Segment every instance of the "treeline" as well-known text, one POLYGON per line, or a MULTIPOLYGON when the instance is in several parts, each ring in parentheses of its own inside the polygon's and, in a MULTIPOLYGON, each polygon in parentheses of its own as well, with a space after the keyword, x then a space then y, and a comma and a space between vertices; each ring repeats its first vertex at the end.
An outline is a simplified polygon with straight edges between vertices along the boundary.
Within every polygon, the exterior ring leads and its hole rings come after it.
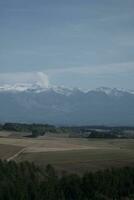
POLYGON ((23 132, 27 132, 32 133, 32 136, 35 137, 40 136, 38 135, 43 135, 47 132, 52 132, 56 131, 56 128, 54 126, 46 124, 45 125, 41 124, 29 124, 13 123, 5 123, 2 127, 3 130, 10 131, 23 132))
POLYGON ((46 134, 47 133, 53 133, 66 134, 66 133, 70 134, 70 136, 72 135, 77 136, 75 135, 79 135, 79 133, 84 134, 85 130, 86 131, 85 127, 84 129, 80 127, 57 127, 53 125, 47 124, 38 124, 32 123, 34 124, 17 123, 6 123, 4 124, 0 124, 0 130, 13 131, 20 132, 24 132, 31 133, 32 135, 32 137, 36 137, 41 135, 42 136, 46 134))
POLYGON ((114 130, 112 133, 112 131, 106 132, 99 131, 99 132, 92 130, 91 131, 87 138, 100 138, 105 139, 103 138, 107 139, 111 139, 122 138, 126 139, 124 138, 129 138, 123 134, 119 133, 121 132, 116 132, 115 134, 114 130))
POLYGON ((57 175, 53 167, 49 165, 44 169, 39 168, 32 163, 26 162, 18 163, 18 164, 13 161, 8 162, 6 161, 0 161, 0 199, 3 200, 110 200, 114 199, 118 200, 125 199, 134 200, 134 168, 130 168, 114 169, 99 171, 95 173, 86 173, 81 177, 75 174, 68 175, 64 171, 64 174, 60 176, 57 175))
POLYGON ((66 134, 66 132, 69 136, 70 137, 75 137, 94 138, 134 138, 134 134, 125 133, 125 130, 130 131, 134 131, 134 127, 114 127, 96 126, 79 126, 61 127, 63 126, 58 127, 53 125, 47 124, 38 124, 32 123, 34 124, 16 123, 7 123, 3 124, 0 124, 0 130, 12 131, 21 132, 26 132, 31 133, 32 137, 36 137, 41 135, 45 135, 47 133, 51 133, 66 134))
POLYGON ((104 138, 111 139, 118 138, 118 135, 117 134, 109 133, 99 132, 95 131, 91 131, 91 132, 88 137, 89 138, 104 138))
POLYGON ((24 132, 31 133, 32 138, 33 137, 42 136, 49 132, 50 133, 63 133, 61 132, 65 133, 66 131, 66 129, 64 128, 59 128, 52 125, 46 124, 36 124, 32 123, 34 124, 17 123, 6 123, 2 125, 0 125, 0 130, 13 131, 20 132, 24 132))

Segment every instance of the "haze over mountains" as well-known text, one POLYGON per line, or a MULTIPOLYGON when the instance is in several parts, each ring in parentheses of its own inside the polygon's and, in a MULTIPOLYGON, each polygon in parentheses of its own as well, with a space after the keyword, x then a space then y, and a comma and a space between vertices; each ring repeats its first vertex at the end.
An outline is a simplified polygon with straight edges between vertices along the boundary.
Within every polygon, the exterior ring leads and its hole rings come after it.
POLYGON ((59 125, 133 125, 134 119, 134 91, 130 91, 115 89, 117 88, 112 89, 104 87, 98 88, 95 90, 83 91, 77 88, 72 89, 61 87, 48 87, 44 88, 37 84, 18 84, 14 85, 8 85, 0 86, 0 122, 23 122, 32 123, 30 122, 39 123, 49 123, 59 125))

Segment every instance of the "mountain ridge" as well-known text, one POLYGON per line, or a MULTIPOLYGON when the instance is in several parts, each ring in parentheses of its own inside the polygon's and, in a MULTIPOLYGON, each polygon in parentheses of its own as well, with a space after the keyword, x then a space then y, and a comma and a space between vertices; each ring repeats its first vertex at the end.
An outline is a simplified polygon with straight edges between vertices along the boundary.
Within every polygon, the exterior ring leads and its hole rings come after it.
POLYGON ((68 95, 73 93, 75 91, 79 91, 84 93, 93 92, 93 91, 98 92, 102 92, 108 95, 113 94, 118 95, 120 93, 127 93, 134 94, 134 91, 132 90, 127 90, 122 88, 120 89, 116 88, 104 87, 105 86, 101 87, 95 89, 85 90, 79 88, 73 87, 75 88, 69 88, 62 86, 58 86, 42 87, 41 85, 34 83, 36 84, 16 84, 12 85, 8 84, 2 85, 0 87, 0 92, 18 92, 31 91, 39 93, 40 92, 45 92, 50 90, 59 93, 64 94, 68 93, 68 95))
POLYGON ((44 88, 39 85, 26 85, 24 84, 20 85, 14 85, 16 86, 7 85, 3 87, 0 87, 0 122, 17 122, 40 123, 49 123, 59 125, 134 125, 134 96, 133 92, 125 91, 127 90, 112 89, 104 87, 98 88, 95 90, 90 90, 84 91, 80 89, 76 88, 71 89, 63 87, 50 87, 44 88))

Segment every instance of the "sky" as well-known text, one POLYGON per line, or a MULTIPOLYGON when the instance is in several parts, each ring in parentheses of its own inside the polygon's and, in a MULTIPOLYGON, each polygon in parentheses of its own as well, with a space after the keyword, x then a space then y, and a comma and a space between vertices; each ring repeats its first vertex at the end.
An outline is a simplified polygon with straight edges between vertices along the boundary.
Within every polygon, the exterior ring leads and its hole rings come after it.
POLYGON ((40 82, 44 84, 44 86, 55 85, 69 87, 77 87, 85 89, 90 89, 104 86, 130 89, 134 89, 134 4, 134 0, 0 0, 0 84, 36 82, 40 82))

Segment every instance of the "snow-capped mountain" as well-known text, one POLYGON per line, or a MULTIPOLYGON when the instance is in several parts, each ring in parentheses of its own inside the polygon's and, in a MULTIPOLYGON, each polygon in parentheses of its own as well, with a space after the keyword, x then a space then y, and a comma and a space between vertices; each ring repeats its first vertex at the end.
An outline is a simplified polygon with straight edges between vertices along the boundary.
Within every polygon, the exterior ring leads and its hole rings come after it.
POLYGON ((34 91, 41 91, 45 88, 42 88, 40 85, 36 84, 17 84, 13 85, 5 84, 7 85, 0 86, 0 92, 8 92, 6 91, 11 92, 16 92, 31 91, 29 90, 34 91))
POLYGON ((101 92, 106 94, 108 95, 119 96, 124 94, 122 93, 127 93, 134 94, 134 91, 130 90, 120 89, 115 88, 101 87, 97 88, 94 90, 89 90, 85 91, 81 89, 77 88, 67 88, 63 86, 44 87, 43 87, 38 84, 17 84, 13 85, 5 84, 7 85, 0 86, 0 92, 21 92, 32 91, 38 93, 48 91, 53 91, 57 93, 69 96, 70 95, 77 91, 84 92, 82 93, 87 93, 91 91, 101 92))
POLYGON ((38 93, 49 92, 55 92, 55 93, 63 95, 68 96, 72 94, 77 91, 80 91, 80 89, 76 88, 65 88, 63 85, 62 87, 60 86, 56 87, 58 86, 48 87, 43 87, 38 84, 19 84, 11 85, 7 84, 7 85, 0 86, 0 92, 7 92, 11 93, 28 92, 38 93))
POLYGON ((97 88, 96 91, 98 92, 102 92, 108 95, 119 96, 125 94, 123 93, 127 93, 134 94, 134 91, 132 90, 126 90, 122 88, 121 89, 113 88, 103 87, 99 87, 101 88, 97 88))
POLYGON ((128 125, 134 125, 134 92, 122 89, 112 89, 105 87, 98 88, 94 90, 84 91, 80 89, 74 88, 71 89, 63 87, 47 87, 45 88, 37 84, 17 84, 15 85, 8 85, 0 86, 0 121, 3 122, 7 121, 12 122, 31 122, 50 123, 55 124, 78 125, 128 125))

